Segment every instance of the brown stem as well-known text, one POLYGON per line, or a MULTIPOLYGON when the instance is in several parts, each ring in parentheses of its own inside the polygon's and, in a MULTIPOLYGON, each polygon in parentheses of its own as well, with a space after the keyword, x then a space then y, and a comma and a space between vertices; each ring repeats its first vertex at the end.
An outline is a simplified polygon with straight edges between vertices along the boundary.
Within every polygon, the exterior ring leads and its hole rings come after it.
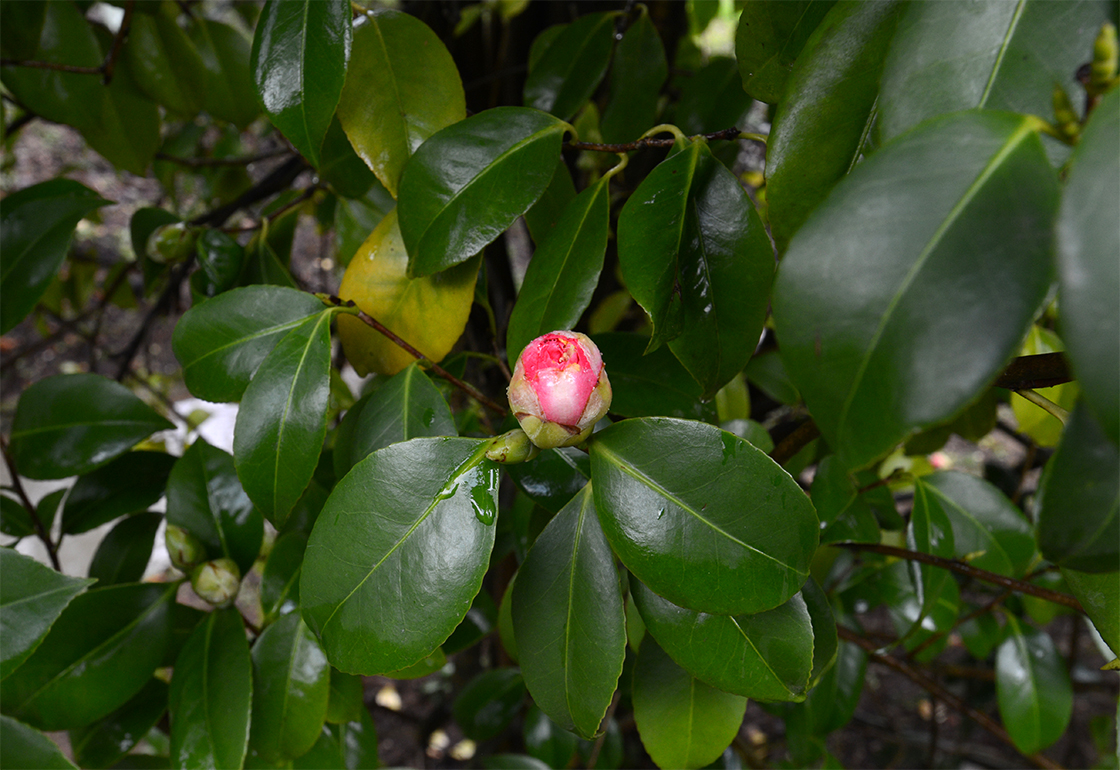
POLYGON ((1027 594, 1058 604, 1072 608, 1084 614, 1084 609, 1077 599, 1069 595, 1040 587, 1033 584, 981 569, 955 559, 949 559, 884 544, 858 543, 836 543, 835 546, 855 551, 868 551, 924 563, 939 567, 1011 590, 1027 594))
POLYGON ((357 318, 389 339, 395 344, 429 367, 439 376, 445 379, 468 395, 496 412, 504 414, 508 411, 505 407, 489 398, 476 388, 451 374, 437 364, 431 361, 420 351, 397 335, 378 321, 364 312, 351 300, 345 300, 333 295, 319 295, 337 307, 355 308, 357 318))
POLYGON ((1062 353, 1047 353, 1043 354, 1017 357, 1006 367, 994 384, 998 387, 1015 390, 1049 387, 1071 381, 1073 377, 1068 361, 1062 353))
POLYGON ((11 454, 6 440, 0 435, 0 448, 12 480, 12 486, 27 511, 38 536, 45 546, 51 563, 55 570, 61 572, 61 567, 56 546, 50 539, 49 533, 38 515, 36 506, 32 503, 23 486, 17 469, 11 454))
POLYGON ((230 166, 245 166, 259 161, 291 154, 288 149, 277 149, 253 155, 228 158, 181 158, 161 152, 156 153, 155 159, 194 168, 230 166))
POLYGON ((770 456, 779 465, 783 465, 787 462, 812 441, 820 436, 820 429, 812 419, 808 419, 776 445, 770 456))
MULTIPOLYGON (((566 146, 575 149, 600 152, 622 153, 652 147, 672 147, 676 140, 675 138, 659 138, 649 137, 632 142, 615 144, 608 144, 584 142, 567 142, 566 146)), ((740 129, 734 127, 707 134, 699 135, 710 141, 721 140, 730 140, 740 137, 740 129)))
MULTIPOLYGON (((1014 748, 1012 739, 1003 727, 987 715, 977 710, 921 672, 908 664, 891 656, 880 653, 874 643, 841 625, 837 625, 838 634, 841 638, 862 648, 874 662, 884 665, 902 674, 954 709, 968 716, 1006 744, 1014 748)), ((1037 767, 1047 770, 1060 770, 1061 766, 1041 754, 1023 755, 1037 767)))
POLYGON ((585 766, 589 770, 595 767, 600 753, 606 737, 606 726, 610 721, 617 706, 619 701, 619 692, 616 690, 602 722, 603 731, 596 740, 585 766))
POLYGON ((125 4, 124 13, 120 26, 109 51, 101 67, 103 74, 103 85, 109 85, 114 75, 116 63, 125 40, 129 32, 135 4, 135 0, 130 0, 125 4))
POLYGON ((909 651, 907 658, 914 659, 923 651, 937 642, 947 634, 955 630, 965 623, 986 613, 1006 600, 1012 593, 1011 589, 1006 589, 990 601, 964 616, 957 619, 951 629, 933 634, 909 651))

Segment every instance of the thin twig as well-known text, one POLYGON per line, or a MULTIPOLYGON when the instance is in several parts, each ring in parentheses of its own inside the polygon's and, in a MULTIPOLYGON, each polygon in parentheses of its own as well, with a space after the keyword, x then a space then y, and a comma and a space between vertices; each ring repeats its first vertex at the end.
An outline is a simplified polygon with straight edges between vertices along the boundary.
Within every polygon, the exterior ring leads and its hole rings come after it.
POLYGON ((508 411, 505 407, 489 398, 476 388, 451 374, 434 362, 429 359, 420 351, 379 322, 364 312, 351 300, 343 300, 337 296, 326 294, 319 294, 318 296, 336 307, 344 307, 356 310, 354 315, 364 323, 382 334, 399 347, 430 368, 434 372, 471 397, 500 414, 504 414, 508 411))
POLYGON ((290 154, 289 149, 283 148, 264 152, 253 155, 227 158, 184 158, 171 155, 161 152, 156 152, 155 159, 194 168, 230 166, 246 166, 253 163, 290 154))
POLYGON ((610 721, 618 704, 620 696, 619 691, 616 690, 602 722, 603 727, 603 731, 598 737, 589 755, 585 766, 590 770, 595 767, 606 738, 607 733, 606 726, 610 721))
POLYGON ((776 445, 770 456, 779 465, 783 465, 791 459, 807 445, 820 436, 820 429, 812 419, 808 419, 776 445))
POLYGON ((135 0, 130 0, 125 4, 124 13, 119 28, 115 36, 111 47, 101 67, 103 74, 103 85, 109 85, 114 75, 116 63, 125 40, 130 30, 132 17, 135 4, 135 0))
MULTIPOLYGON (((837 630, 840 638, 855 644, 863 649, 874 662, 884 665, 907 677, 937 698, 972 719, 1009 746, 1014 747, 1014 743, 1005 729, 986 714, 977 710, 921 672, 908 664, 891 656, 880 653, 874 643, 838 623, 837 630)), ((1061 766, 1044 755, 1023 755, 1036 766, 1045 770, 1060 770, 1061 766)))
POLYGON ((57 552, 57 547, 51 540, 48 531, 39 517, 36 506, 32 503, 23 486, 17 469, 6 440, 0 435, 0 448, 12 480, 12 486, 27 511, 38 536, 45 546, 51 563, 55 570, 61 572, 61 567, 57 552))
POLYGON ((103 75, 103 64, 96 67, 81 66, 64 64, 46 61, 26 60, 0 59, 0 66, 4 66, 23 67, 58 71, 75 74, 103 75))
POLYGON ((835 543, 834 546, 856 551, 868 551, 924 563, 943 568, 962 575, 997 585, 1007 589, 1027 594, 1058 604, 1072 608, 1082 613, 1086 612, 1079 601, 1072 596, 1009 577, 978 568, 956 559, 948 559, 920 552, 883 544, 861 543, 835 543))
MULTIPOLYGON (((613 144, 608 144, 584 142, 567 142, 566 146, 575 149, 590 151, 620 153, 638 150, 651 147, 672 147, 676 140, 675 138, 659 138, 649 137, 632 142, 613 144)), ((699 136, 709 141, 737 139, 741 134, 740 129, 734 127, 699 136)))

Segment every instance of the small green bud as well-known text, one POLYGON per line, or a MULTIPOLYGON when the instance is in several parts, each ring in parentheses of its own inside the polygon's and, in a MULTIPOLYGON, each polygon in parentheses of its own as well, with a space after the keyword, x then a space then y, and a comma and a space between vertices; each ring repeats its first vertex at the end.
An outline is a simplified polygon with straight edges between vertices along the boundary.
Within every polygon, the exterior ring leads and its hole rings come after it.
POLYGON ((190 227, 184 222, 163 225, 155 229, 148 238, 146 245, 147 256, 154 262, 168 264, 183 262, 190 256, 194 249, 197 238, 197 230, 190 227))
POLYGON ((177 569, 189 573, 193 567, 205 560, 206 556, 205 548, 201 542, 186 530, 174 525, 168 524, 165 531, 165 543, 172 563, 177 569))
POLYGON ((1109 22, 1104 22, 1094 43, 1092 63, 1090 69, 1090 81, 1087 89, 1091 95, 1103 94, 1113 83, 1117 75, 1118 65, 1120 58, 1120 48, 1118 44, 1116 27, 1109 22))
POLYGON ((510 431, 496 438, 486 453, 488 459, 504 464, 519 463, 534 459, 540 452, 540 448, 534 444, 524 430, 518 428, 510 431))
POLYGON ((203 563, 195 568, 191 575, 191 584, 196 594, 205 601, 219 608, 226 607, 233 603, 238 593, 240 585, 240 572, 235 562, 227 557, 203 563))
POLYGON ((1052 97, 1053 108, 1055 119, 1055 126, 1063 137, 1072 140, 1076 139, 1080 133, 1080 120, 1070 98, 1062 86, 1056 83, 1053 90, 1052 97))

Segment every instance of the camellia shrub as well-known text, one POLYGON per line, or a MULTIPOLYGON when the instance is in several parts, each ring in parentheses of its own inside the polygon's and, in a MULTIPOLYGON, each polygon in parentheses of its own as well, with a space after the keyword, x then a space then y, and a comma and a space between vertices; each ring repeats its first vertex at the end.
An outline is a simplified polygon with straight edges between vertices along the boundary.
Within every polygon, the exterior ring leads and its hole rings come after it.
POLYGON ((107 194, 62 176, 12 191, 2 200, 2 334, 51 335, 60 318, 107 352, 83 371, 41 378, 21 392, 4 439, 3 533, 42 541, 54 568, 0 548, 0 764, 7 768, 72 766, 44 731, 69 731, 69 755, 80 767, 377 767, 378 747, 360 676, 408 679, 461 667, 450 715, 486 767, 738 766, 749 745, 738 739, 749 699, 785 726, 784 750, 763 761, 834 764, 827 737, 850 721, 870 666, 888 666, 1034 765, 1047 768, 1073 714, 1072 648, 1049 625, 1058 612, 1096 630, 1107 669, 1120 651, 1120 110, 1114 1, 623 3, 354 4, 345 0, 273 0, 257 4, 7 1, 0 8, 0 75, 11 137, 49 121, 69 125, 117 171, 155 178, 162 193, 134 212, 111 265, 84 273, 69 244, 80 221, 112 211, 107 194), (198 437, 174 453, 160 433, 182 422, 135 360, 156 318, 183 307, 171 340, 186 391, 203 401, 239 403, 230 454, 198 437), (1012 474, 946 468, 950 435, 985 444, 999 432, 1029 447, 1012 474), (301 279, 291 243, 298 220, 334 235, 324 286, 301 279), (62 540, 113 521, 85 577, 62 574, 62 540), (949 654, 988 678, 987 696, 968 695, 940 663, 949 654), (140 582, 160 530, 177 572, 166 582, 140 582), (110 341, 94 321, 135 304, 132 339, 110 341), (22 480, 75 478, 66 488, 33 502, 22 480))

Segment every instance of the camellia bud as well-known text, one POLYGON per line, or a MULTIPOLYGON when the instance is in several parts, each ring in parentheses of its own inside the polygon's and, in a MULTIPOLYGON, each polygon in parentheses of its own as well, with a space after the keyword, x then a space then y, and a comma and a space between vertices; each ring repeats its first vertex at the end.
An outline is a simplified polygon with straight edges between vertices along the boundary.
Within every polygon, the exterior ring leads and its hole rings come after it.
POLYGON ((227 557, 203 563, 195 568, 191 576, 192 588, 199 597, 218 608, 229 606, 237 596, 240 584, 240 572, 235 562, 227 557))
POLYGON ((526 462, 535 458, 540 452, 540 447, 534 445, 524 430, 518 428, 501 435, 495 439, 486 453, 487 458, 496 462, 507 464, 526 462))
POLYGON ((174 525, 168 524, 165 530, 165 543, 172 564, 178 569, 189 573, 193 567, 206 559, 205 548, 201 542, 186 530, 174 525))
POLYGON ((191 227, 184 223, 180 222, 160 226, 151 233, 146 244, 147 256, 154 262, 165 264, 171 264, 185 261, 194 250, 198 234, 196 229, 191 227))
POLYGON ((579 444, 589 436, 596 422, 606 415, 612 398, 611 388, 600 353, 596 345, 586 335, 568 331, 555 331, 537 338, 528 344, 517 360, 508 392, 509 402, 520 425, 533 443, 542 448, 552 448, 579 444))

